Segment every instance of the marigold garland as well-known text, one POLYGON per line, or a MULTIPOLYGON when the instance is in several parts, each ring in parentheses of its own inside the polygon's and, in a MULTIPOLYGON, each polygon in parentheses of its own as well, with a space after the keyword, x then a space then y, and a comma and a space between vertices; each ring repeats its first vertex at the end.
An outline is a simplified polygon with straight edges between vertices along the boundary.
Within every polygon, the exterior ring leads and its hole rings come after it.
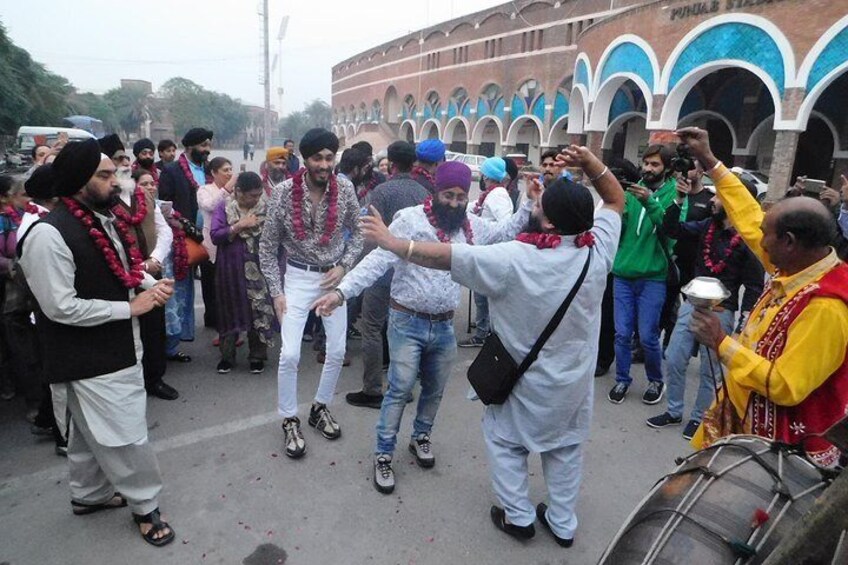
MULTIPOLYGON (((307 236, 303 218, 303 208, 306 195, 303 187, 304 183, 304 176, 307 172, 305 168, 301 168, 292 178, 292 221, 295 238, 301 241, 305 240, 307 236)), ((335 176, 330 174, 326 195, 328 199, 328 206, 323 233, 318 243, 322 246, 328 246, 335 231, 338 219, 338 184, 335 176)))
MULTIPOLYGON (((445 233, 445 231, 439 226, 438 221, 433 211, 433 195, 424 200, 423 209, 429 222, 436 230, 437 237, 441 243, 450 243, 451 241, 450 235, 445 233)), ((473 230, 466 215, 462 228, 464 232, 467 244, 473 244, 473 230)))

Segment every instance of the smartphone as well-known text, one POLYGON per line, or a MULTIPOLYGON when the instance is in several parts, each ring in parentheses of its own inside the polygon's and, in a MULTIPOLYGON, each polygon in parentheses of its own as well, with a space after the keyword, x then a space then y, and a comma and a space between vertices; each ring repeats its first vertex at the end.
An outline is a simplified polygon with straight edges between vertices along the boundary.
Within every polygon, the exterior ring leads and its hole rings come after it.
POLYGON ((164 216, 170 216, 173 211, 173 202, 169 201, 160 201, 160 208, 164 216))
POLYGON ((816 194, 820 194, 826 185, 826 183, 824 180, 812 179, 806 179, 804 183, 804 192, 812 193, 816 194))

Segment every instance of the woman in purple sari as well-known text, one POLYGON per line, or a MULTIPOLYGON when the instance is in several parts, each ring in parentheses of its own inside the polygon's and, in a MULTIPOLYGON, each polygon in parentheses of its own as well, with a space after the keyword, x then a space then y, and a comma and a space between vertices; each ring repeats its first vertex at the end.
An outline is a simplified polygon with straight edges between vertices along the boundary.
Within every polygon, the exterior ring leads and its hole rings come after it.
POLYGON ((216 368, 218 373, 229 373, 235 364, 236 342, 240 332, 247 332, 249 349, 249 365, 251 373, 261 373, 264 369, 268 346, 272 344, 275 327, 275 315, 265 280, 259 268, 258 247, 267 208, 267 202, 260 177, 252 172, 245 172, 238 176, 233 197, 223 200, 214 211, 211 222, 211 240, 217 247, 216 270, 216 288, 218 300, 218 327, 220 335, 221 360, 216 368))

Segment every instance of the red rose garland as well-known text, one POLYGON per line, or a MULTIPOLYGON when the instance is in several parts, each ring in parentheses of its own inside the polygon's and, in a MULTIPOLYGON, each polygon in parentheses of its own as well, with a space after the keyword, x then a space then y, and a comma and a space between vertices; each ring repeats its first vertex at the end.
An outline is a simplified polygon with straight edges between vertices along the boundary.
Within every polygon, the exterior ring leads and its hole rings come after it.
MULTIPOLYGON (((304 181, 304 176, 307 172, 305 168, 301 168, 293 177, 292 181, 292 221, 295 238, 302 241, 307 238, 303 217, 303 208, 306 195, 303 187, 304 181)), ((319 241, 319 245, 328 246, 336 228, 338 217, 338 184, 335 175, 330 175, 327 192, 328 202, 328 208, 325 222, 324 231, 319 241)))
POLYGON ((365 185, 362 189, 357 195, 360 202, 364 199, 366 195, 378 185, 378 177, 375 175, 373 175, 367 185, 365 185))
POLYGON ((9 205, 4 209, 3 214, 9 218, 15 228, 16 228, 20 225, 23 218, 23 213, 13 206, 9 205))
POLYGON ((709 227, 704 238, 704 253, 703 257, 705 266, 714 274, 718 275, 724 271, 727 267, 727 260, 738 246, 742 244, 742 239, 740 235, 736 234, 732 237, 728 246, 725 250, 723 258, 716 264, 713 263, 712 254, 713 242, 716 230, 716 223, 712 222, 709 227))
POLYGON ((75 217, 87 228, 90 236, 94 241, 95 245, 101 252, 109 268, 127 289, 139 288, 144 277, 142 266, 142 258, 138 250, 135 237, 131 233, 128 225, 121 217, 116 217, 114 224, 120 239, 128 254, 129 270, 124 269, 123 265, 109 238, 100 224, 96 223, 92 212, 82 206, 75 200, 71 198, 61 198, 65 205, 71 213, 75 217))
MULTIPOLYGON (((192 187, 196 192, 200 187, 194 177, 189 165, 188 160, 184 152, 180 156, 178 160, 179 165, 184 175, 192 187)), ((212 177, 207 173, 205 172, 206 184, 212 183, 212 177)))
POLYGON ((113 207, 113 213, 132 226, 136 226, 140 225, 147 215, 148 211, 144 190, 136 188, 134 195, 136 202, 136 213, 130 216, 124 208, 119 204, 113 207))
POLYGON ((495 188, 500 188, 496 186, 489 189, 483 192, 479 197, 473 209, 473 213, 479 217, 482 213, 483 205, 486 199, 489 195, 495 188))
MULTIPOLYGON (((173 241, 173 254, 172 258, 174 275, 175 280, 185 280, 189 273, 189 268, 188 255, 185 230, 181 228, 172 225, 173 241)), ((178 222, 182 217, 180 213, 175 210, 172 213, 171 219, 178 222)))
POLYGON ((414 180, 417 177, 423 177, 431 186, 435 186, 435 180, 433 176, 429 171, 424 168, 420 166, 414 166, 411 172, 411 176, 414 180))
MULTIPOLYGON (((533 233, 525 232, 520 234, 516 237, 516 241, 536 246, 539 249, 555 249, 562 243, 562 236, 551 233, 533 233)), ((577 248, 588 247, 593 247, 595 243, 594 235, 588 231, 575 236, 575 245, 577 248)))
POLYGON ((41 219, 49 214, 49 210, 39 208, 39 207, 31 202, 28 202, 25 209, 25 213, 36 215, 41 219))
POLYGON ((131 171, 134 172, 140 169, 151 175, 153 179, 156 186, 160 185, 159 184, 159 176, 160 174, 158 169, 155 165, 150 169, 142 169, 138 161, 134 161, 131 166, 131 171))
MULTIPOLYGON (((437 237, 441 243, 450 243, 451 241, 450 235, 446 234, 442 228, 439 225, 436 217, 432 210, 433 196, 429 196, 423 203, 423 209, 430 224, 436 229, 437 237)), ((473 244, 473 231, 467 216, 462 226, 467 244, 473 244)))

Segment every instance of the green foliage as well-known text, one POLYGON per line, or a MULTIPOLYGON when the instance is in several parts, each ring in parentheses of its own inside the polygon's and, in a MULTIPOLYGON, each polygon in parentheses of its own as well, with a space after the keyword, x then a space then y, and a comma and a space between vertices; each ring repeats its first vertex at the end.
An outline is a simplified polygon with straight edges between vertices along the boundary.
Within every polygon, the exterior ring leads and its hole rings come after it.
POLYGON ((8 37, 5 29, 0 23, 0 133, 14 134, 21 125, 61 125, 61 119, 68 114, 67 96, 73 91, 67 80, 46 70, 44 66, 32 60, 26 51, 14 45, 8 37))
POLYGON ((111 107, 121 127, 126 134, 137 133, 146 119, 154 119, 151 115, 150 101, 151 95, 145 87, 137 84, 127 84, 117 88, 109 90, 103 97, 104 101, 111 107))
POLYGON ((320 99, 316 99, 305 105, 303 110, 294 112, 281 119, 279 123, 279 131, 281 137, 295 140, 299 140, 307 131, 313 128, 319 127, 330 129, 332 124, 332 110, 328 103, 320 99))
POLYGON ((77 93, 75 92, 70 95, 68 100, 70 113, 76 115, 86 115, 101 120, 107 133, 117 133, 122 127, 114 110, 106 101, 103 97, 89 92, 85 93, 77 93))
POLYGON ((231 141, 242 134, 248 122, 248 111, 241 102, 225 94, 210 91, 187 79, 180 77, 175 77, 164 83, 160 91, 168 101, 168 109, 174 124, 175 131, 178 137, 193 127, 205 127, 211 129, 215 134, 216 139, 223 141, 231 141))

